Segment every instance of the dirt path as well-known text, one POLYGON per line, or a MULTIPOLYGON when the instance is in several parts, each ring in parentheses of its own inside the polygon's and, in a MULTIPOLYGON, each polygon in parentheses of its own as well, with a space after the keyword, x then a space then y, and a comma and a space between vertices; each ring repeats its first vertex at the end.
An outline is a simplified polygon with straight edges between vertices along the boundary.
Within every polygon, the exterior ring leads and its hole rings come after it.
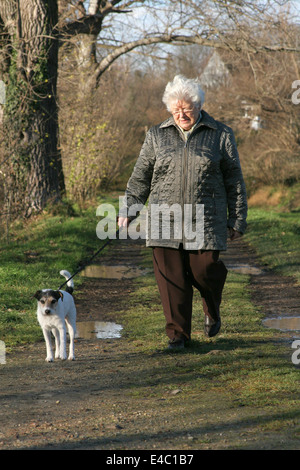
MULTIPOLYGON (((25 347, 18 348, 12 353, 7 355, 7 363, 0 366, 0 393, 1 405, 0 428, 0 449, 194 449, 220 449, 229 447, 240 441, 240 435, 244 430, 242 423, 254 415, 256 411, 241 408, 235 422, 234 410, 222 404, 222 399, 212 402, 207 400, 205 390, 200 390, 191 402, 188 414, 177 425, 180 400, 175 392, 170 395, 165 388, 171 384, 176 386, 178 379, 166 371, 162 374, 162 359, 165 364, 174 359, 159 352, 155 354, 142 354, 127 341, 126 336, 119 339, 78 339, 76 343, 76 362, 58 361, 51 364, 44 363, 45 347, 43 342, 25 347), (195 409, 201 407, 201 418, 194 424, 195 409), (205 436, 194 445, 194 434, 205 436), (222 421, 215 420, 219 410, 222 415, 222 421), (228 425, 234 421, 236 426, 228 425)), ((265 309, 267 315, 287 313, 296 314, 295 304, 299 291, 289 279, 284 279, 267 270, 261 271, 253 252, 241 240, 224 256, 225 262, 234 269, 239 265, 249 265, 253 270, 251 281, 254 300, 265 309)), ((129 279, 87 279, 76 299, 79 322, 86 320, 102 320, 120 322, 119 300, 126 297, 133 289, 133 281, 129 279)), ((133 242, 125 250, 123 242, 115 245, 114 251, 109 251, 102 259, 103 264, 138 265, 141 256, 139 243, 133 242)), ((253 437, 253 449, 257 443, 253 437)))
POLYGON ((300 288, 296 284, 295 279, 287 276, 283 277, 267 267, 261 264, 253 249, 241 239, 230 246, 228 251, 222 256, 227 266, 241 272, 251 275, 251 281, 252 301, 263 308, 264 313, 266 317, 287 316, 285 317, 300 316, 300 288))

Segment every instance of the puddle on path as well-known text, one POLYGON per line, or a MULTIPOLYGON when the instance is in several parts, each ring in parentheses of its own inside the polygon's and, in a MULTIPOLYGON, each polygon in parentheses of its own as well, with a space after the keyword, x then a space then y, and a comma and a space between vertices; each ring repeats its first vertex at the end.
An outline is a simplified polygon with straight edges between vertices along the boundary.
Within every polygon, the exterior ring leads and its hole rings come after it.
POLYGON ((243 274, 252 275, 259 275, 263 273, 263 270, 255 266, 253 266, 246 264, 228 265, 226 264, 227 269, 230 270, 243 274))
POLYGON ((93 321, 83 321, 81 322, 77 322, 76 329, 77 327, 77 332, 76 337, 86 339, 103 339, 120 338, 123 327, 120 325, 113 322, 93 321))
POLYGON ((300 331, 300 317, 285 317, 267 318, 263 320, 263 323, 265 327, 276 329, 283 331, 300 331))
POLYGON ((134 266, 118 265, 113 266, 109 265, 90 265, 85 268, 82 272, 82 276, 92 278, 118 279, 124 279, 124 278, 128 279, 135 278, 147 274, 148 270, 139 268, 134 266))

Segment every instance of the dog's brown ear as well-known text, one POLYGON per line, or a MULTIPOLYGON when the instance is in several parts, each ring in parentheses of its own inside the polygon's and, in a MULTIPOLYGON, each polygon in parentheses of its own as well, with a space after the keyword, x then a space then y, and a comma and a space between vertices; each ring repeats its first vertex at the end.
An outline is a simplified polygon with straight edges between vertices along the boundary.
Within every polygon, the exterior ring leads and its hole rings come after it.
POLYGON ((40 299, 42 295, 42 290, 38 290, 33 296, 33 298, 36 298, 37 300, 41 300, 40 299))
POLYGON ((60 291, 58 291, 60 295, 62 302, 63 300, 63 293, 60 291))

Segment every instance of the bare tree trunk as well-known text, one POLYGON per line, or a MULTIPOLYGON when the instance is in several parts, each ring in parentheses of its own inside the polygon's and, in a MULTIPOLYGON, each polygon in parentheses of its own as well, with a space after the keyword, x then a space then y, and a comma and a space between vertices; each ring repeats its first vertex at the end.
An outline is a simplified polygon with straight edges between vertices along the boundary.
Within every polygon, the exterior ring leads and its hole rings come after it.
POLYGON ((23 187, 27 209, 42 209, 49 200, 55 200, 59 199, 64 188, 61 158, 58 148, 58 119, 57 112, 56 91, 58 60, 58 42, 55 37, 58 18, 57 0, 2 0, 0 6, 0 15, 7 31, 10 32, 10 47, 12 51, 7 69, 7 97, 4 122, 8 131, 6 135, 9 140, 8 146, 14 163, 14 168, 18 168, 15 178, 23 187))

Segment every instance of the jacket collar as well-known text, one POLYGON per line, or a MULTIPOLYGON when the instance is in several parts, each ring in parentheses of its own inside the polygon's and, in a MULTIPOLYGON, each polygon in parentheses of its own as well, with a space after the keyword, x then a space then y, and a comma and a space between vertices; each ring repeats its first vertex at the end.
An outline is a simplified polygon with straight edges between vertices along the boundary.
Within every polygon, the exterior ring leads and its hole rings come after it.
MULTIPOLYGON (((200 127, 200 126, 204 126, 209 127, 213 129, 217 129, 217 123, 214 118, 211 117, 206 111, 202 110, 201 109, 201 114, 202 116, 199 122, 196 126, 194 130, 200 127)), ((176 125, 173 117, 172 116, 160 124, 159 128, 166 128, 171 126, 175 126, 177 129, 177 125, 176 125)))

